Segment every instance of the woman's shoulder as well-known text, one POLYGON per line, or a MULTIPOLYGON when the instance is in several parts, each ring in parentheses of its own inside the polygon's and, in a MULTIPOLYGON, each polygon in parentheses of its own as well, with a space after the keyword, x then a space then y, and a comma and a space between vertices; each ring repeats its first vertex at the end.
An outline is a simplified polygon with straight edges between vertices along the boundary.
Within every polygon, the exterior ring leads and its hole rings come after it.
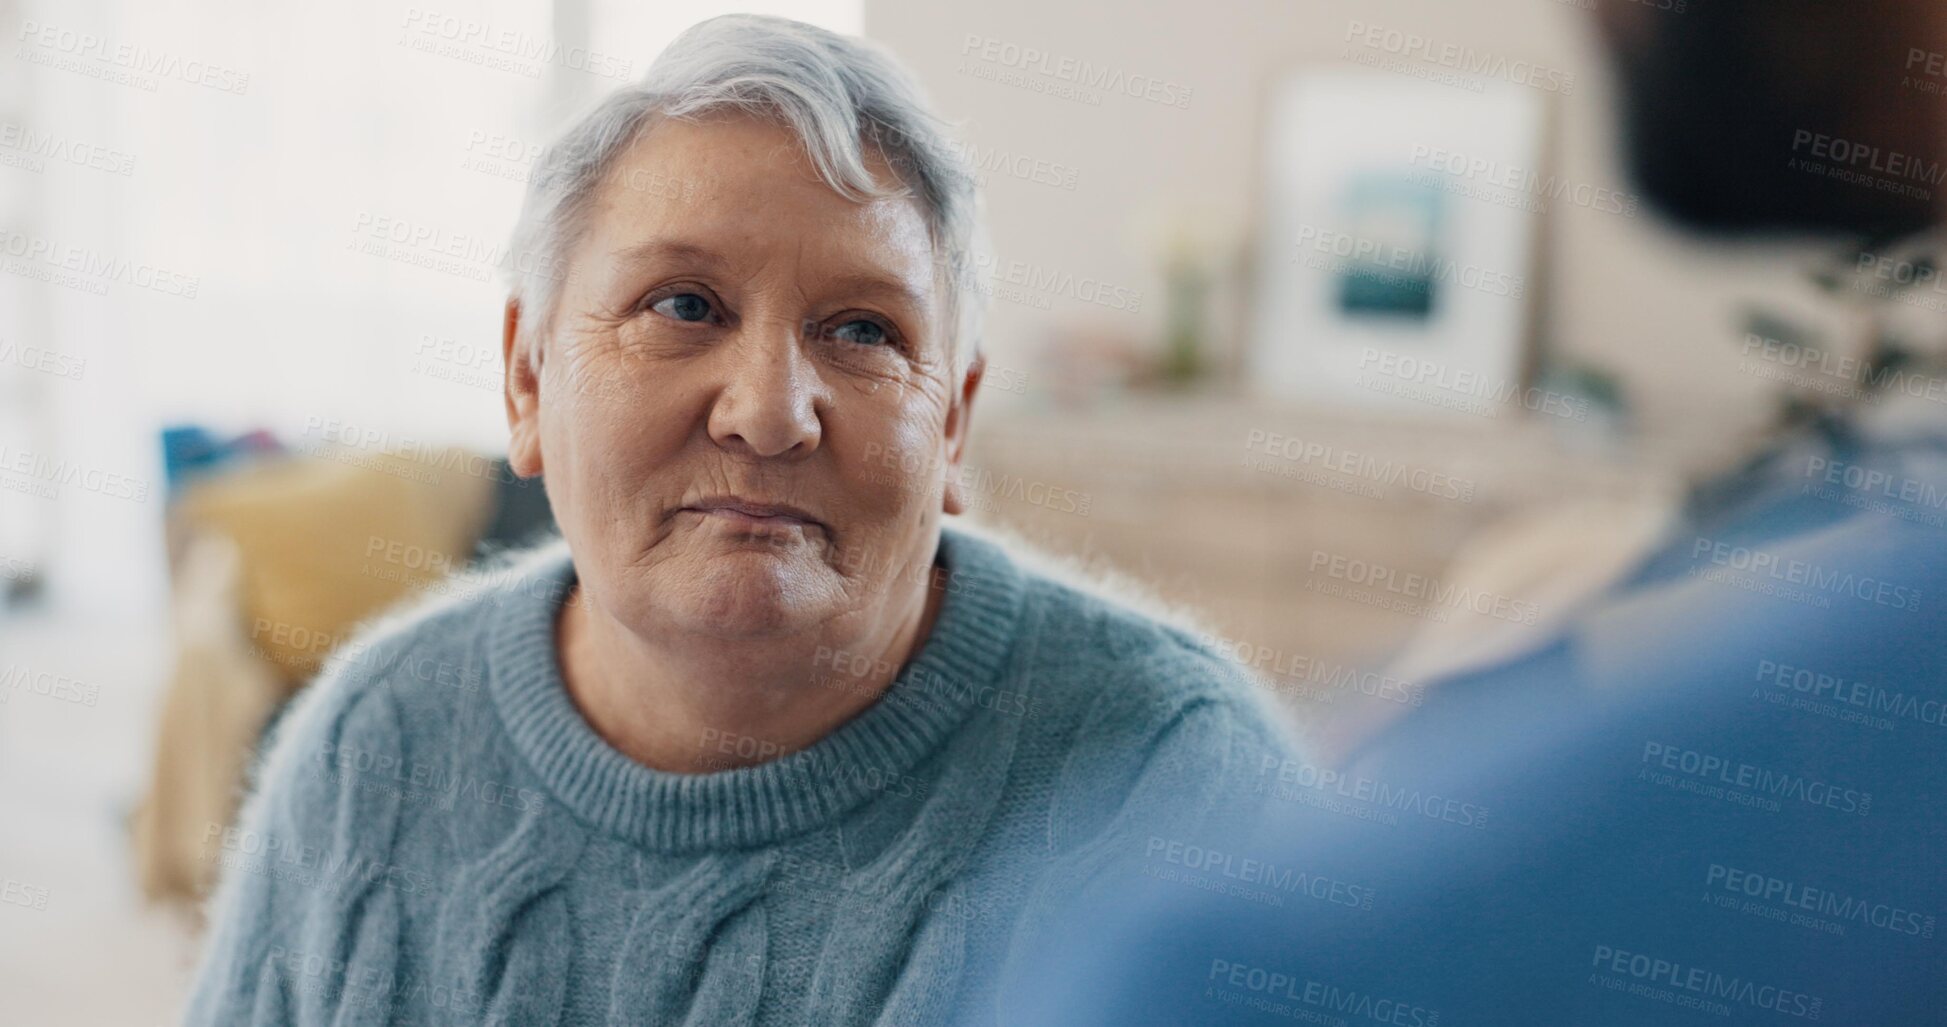
POLYGON ((982 527, 976 536, 960 528, 951 556, 986 580, 1006 582, 998 591, 1015 597, 1005 659, 994 668, 992 686, 1016 715, 1002 721, 1015 730, 1012 747, 1024 810, 1049 852, 1072 851, 1116 825, 1152 824, 1193 809, 1192 818, 1255 809, 1256 785, 1266 766, 1280 766, 1297 748, 1296 740, 1264 688, 1247 670, 1222 655, 1193 616, 1158 600, 1154 592, 1100 564, 1056 557, 1007 532, 982 527))
POLYGON ((430 753, 450 754, 459 739, 482 745, 490 735, 474 729, 476 720, 489 716, 487 642, 517 607, 533 606, 536 614, 557 597, 547 591, 566 549, 557 542, 504 556, 411 597, 366 620, 327 659, 318 676, 296 696, 269 732, 250 802, 281 807, 282 821, 295 827, 344 803, 348 791, 372 791, 375 782, 411 786, 410 772, 430 753))
POLYGON ((1110 745, 1156 738, 1185 719, 1221 718, 1266 746, 1282 744, 1281 719, 1265 688, 1244 667, 1224 657, 1214 641, 1218 637, 1193 610, 1166 601, 1150 585, 1105 563, 1059 557, 1013 539, 996 540, 1024 576, 1025 609, 1013 673, 1048 707, 1067 711, 1071 719, 1087 722, 1088 732, 1107 732, 1110 745))
POLYGON ((1106 763, 1128 763, 1131 770, 1180 756, 1205 766, 1254 764, 1261 754, 1285 755, 1293 741, 1267 691, 1248 671, 1220 655, 1204 638, 1195 621, 1088 587, 1053 581, 1041 586, 1047 611, 1041 623, 1039 652, 1030 674, 1042 681, 1035 691, 1055 698, 1055 706, 1069 710, 1074 727, 1069 746, 1070 761, 1084 761, 1094 752, 1106 763))
POLYGON ((1004 687, 1022 691, 1035 712, 1028 735, 1046 756, 1047 784, 1037 835, 1055 852, 1138 853, 1151 836, 1192 836, 1198 824, 1250 818, 1261 804, 1258 785, 1267 766, 1280 766, 1301 748, 1285 717, 1250 671, 1223 655, 1211 631, 1194 614, 1173 606, 1127 575, 1011 545, 1005 548, 1025 580, 1022 625, 1004 687))
POLYGON ((566 543, 557 536, 546 543, 497 554, 405 598, 364 621, 347 642, 331 654, 313 689, 339 693, 349 702, 372 690, 384 690, 421 705, 445 706, 483 692, 488 641, 513 624, 544 624, 562 600, 572 567, 566 543))

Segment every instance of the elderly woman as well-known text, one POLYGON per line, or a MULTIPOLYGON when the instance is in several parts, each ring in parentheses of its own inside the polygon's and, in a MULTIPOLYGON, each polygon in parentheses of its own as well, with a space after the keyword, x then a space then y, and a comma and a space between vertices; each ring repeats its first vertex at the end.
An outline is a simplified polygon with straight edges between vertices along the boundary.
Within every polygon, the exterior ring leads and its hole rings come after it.
POLYGON ((1185 631, 1029 567, 1020 552, 944 521, 969 502, 959 472, 978 386, 975 183, 905 72, 866 43, 781 19, 729 16, 699 24, 559 141, 534 177, 514 249, 518 270, 504 325, 511 465, 543 480, 563 535, 493 573, 471 595, 390 618, 338 657, 279 727, 238 826, 211 830, 210 853, 227 868, 189 1014, 193 1023, 807 1024, 992 1022, 1034 913, 1115 858, 1154 854, 1158 874, 1217 818, 1246 815, 1286 743, 1244 676, 1185 631))

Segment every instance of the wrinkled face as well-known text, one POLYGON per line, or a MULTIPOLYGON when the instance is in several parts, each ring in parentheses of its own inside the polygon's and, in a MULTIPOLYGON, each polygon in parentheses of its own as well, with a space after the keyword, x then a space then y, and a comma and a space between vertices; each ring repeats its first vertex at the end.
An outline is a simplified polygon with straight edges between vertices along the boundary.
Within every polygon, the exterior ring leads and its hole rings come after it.
POLYGON ((955 389, 944 290, 923 217, 911 198, 851 202, 820 181, 792 133, 765 120, 721 115, 701 121, 660 120, 621 155, 595 198, 587 228, 567 254, 567 279, 544 339, 509 346, 508 399, 514 469, 523 475, 541 473, 588 599, 645 638, 682 632, 746 639, 870 624, 911 611, 937 541, 940 513, 959 511, 946 486, 956 467, 977 373, 955 389))

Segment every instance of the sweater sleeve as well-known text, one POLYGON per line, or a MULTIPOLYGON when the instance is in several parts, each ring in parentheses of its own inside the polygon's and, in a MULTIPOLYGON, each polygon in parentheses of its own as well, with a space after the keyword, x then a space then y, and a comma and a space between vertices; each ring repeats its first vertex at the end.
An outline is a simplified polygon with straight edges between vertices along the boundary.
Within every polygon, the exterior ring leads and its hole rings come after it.
POLYGON ((1077 928, 1067 918, 1089 893, 1120 888, 1131 874, 1142 874, 1155 853, 1186 845, 1208 844, 1246 829, 1261 816, 1266 801, 1258 784, 1266 768, 1292 758, 1296 748, 1267 703, 1250 693, 1247 681, 1213 678, 1218 687, 1173 690, 1107 689, 1079 730, 1050 808, 1045 848, 1048 857, 1009 947, 1001 994, 1031 995, 1048 953, 1062 951, 1061 942, 1077 928))
POLYGON ((337 1004, 356 959, 384 961, 383 947, 351 932, 348 917, 385 921, 389 904, 380 884, 396 823, 396 808, 352 776, 335 754, 357 750, 361 765, 398 756, 401 747, 396 716, 383 688, 374 686, 392 663, 376 648, 332 667, 298 697, 274 729, 252 789, 234 824, 206 827, 203 857, 219 863, 219 882, 208 907, 209 926, 183 1021, 193 1025, 325 1023, 324 1012, 337 1004))

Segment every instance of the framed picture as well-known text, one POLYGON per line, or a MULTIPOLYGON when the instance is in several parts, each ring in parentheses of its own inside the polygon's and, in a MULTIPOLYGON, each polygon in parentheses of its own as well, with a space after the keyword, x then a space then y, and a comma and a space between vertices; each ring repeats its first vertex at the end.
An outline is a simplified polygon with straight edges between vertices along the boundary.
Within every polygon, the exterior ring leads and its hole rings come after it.
POLYGON ((1501 82, 1439 82, 1366 68, 1322 67, 1297 71, 1274 83, 1268 106, 1255 282, 1252 292, 1248 377, 1259 392, 1304 403, 1431 413, 1492 414, 1519 400, 1533 295, 1531 261, 1546 179, 1539 173, 1546 98, 1530 88, 1501 82))

